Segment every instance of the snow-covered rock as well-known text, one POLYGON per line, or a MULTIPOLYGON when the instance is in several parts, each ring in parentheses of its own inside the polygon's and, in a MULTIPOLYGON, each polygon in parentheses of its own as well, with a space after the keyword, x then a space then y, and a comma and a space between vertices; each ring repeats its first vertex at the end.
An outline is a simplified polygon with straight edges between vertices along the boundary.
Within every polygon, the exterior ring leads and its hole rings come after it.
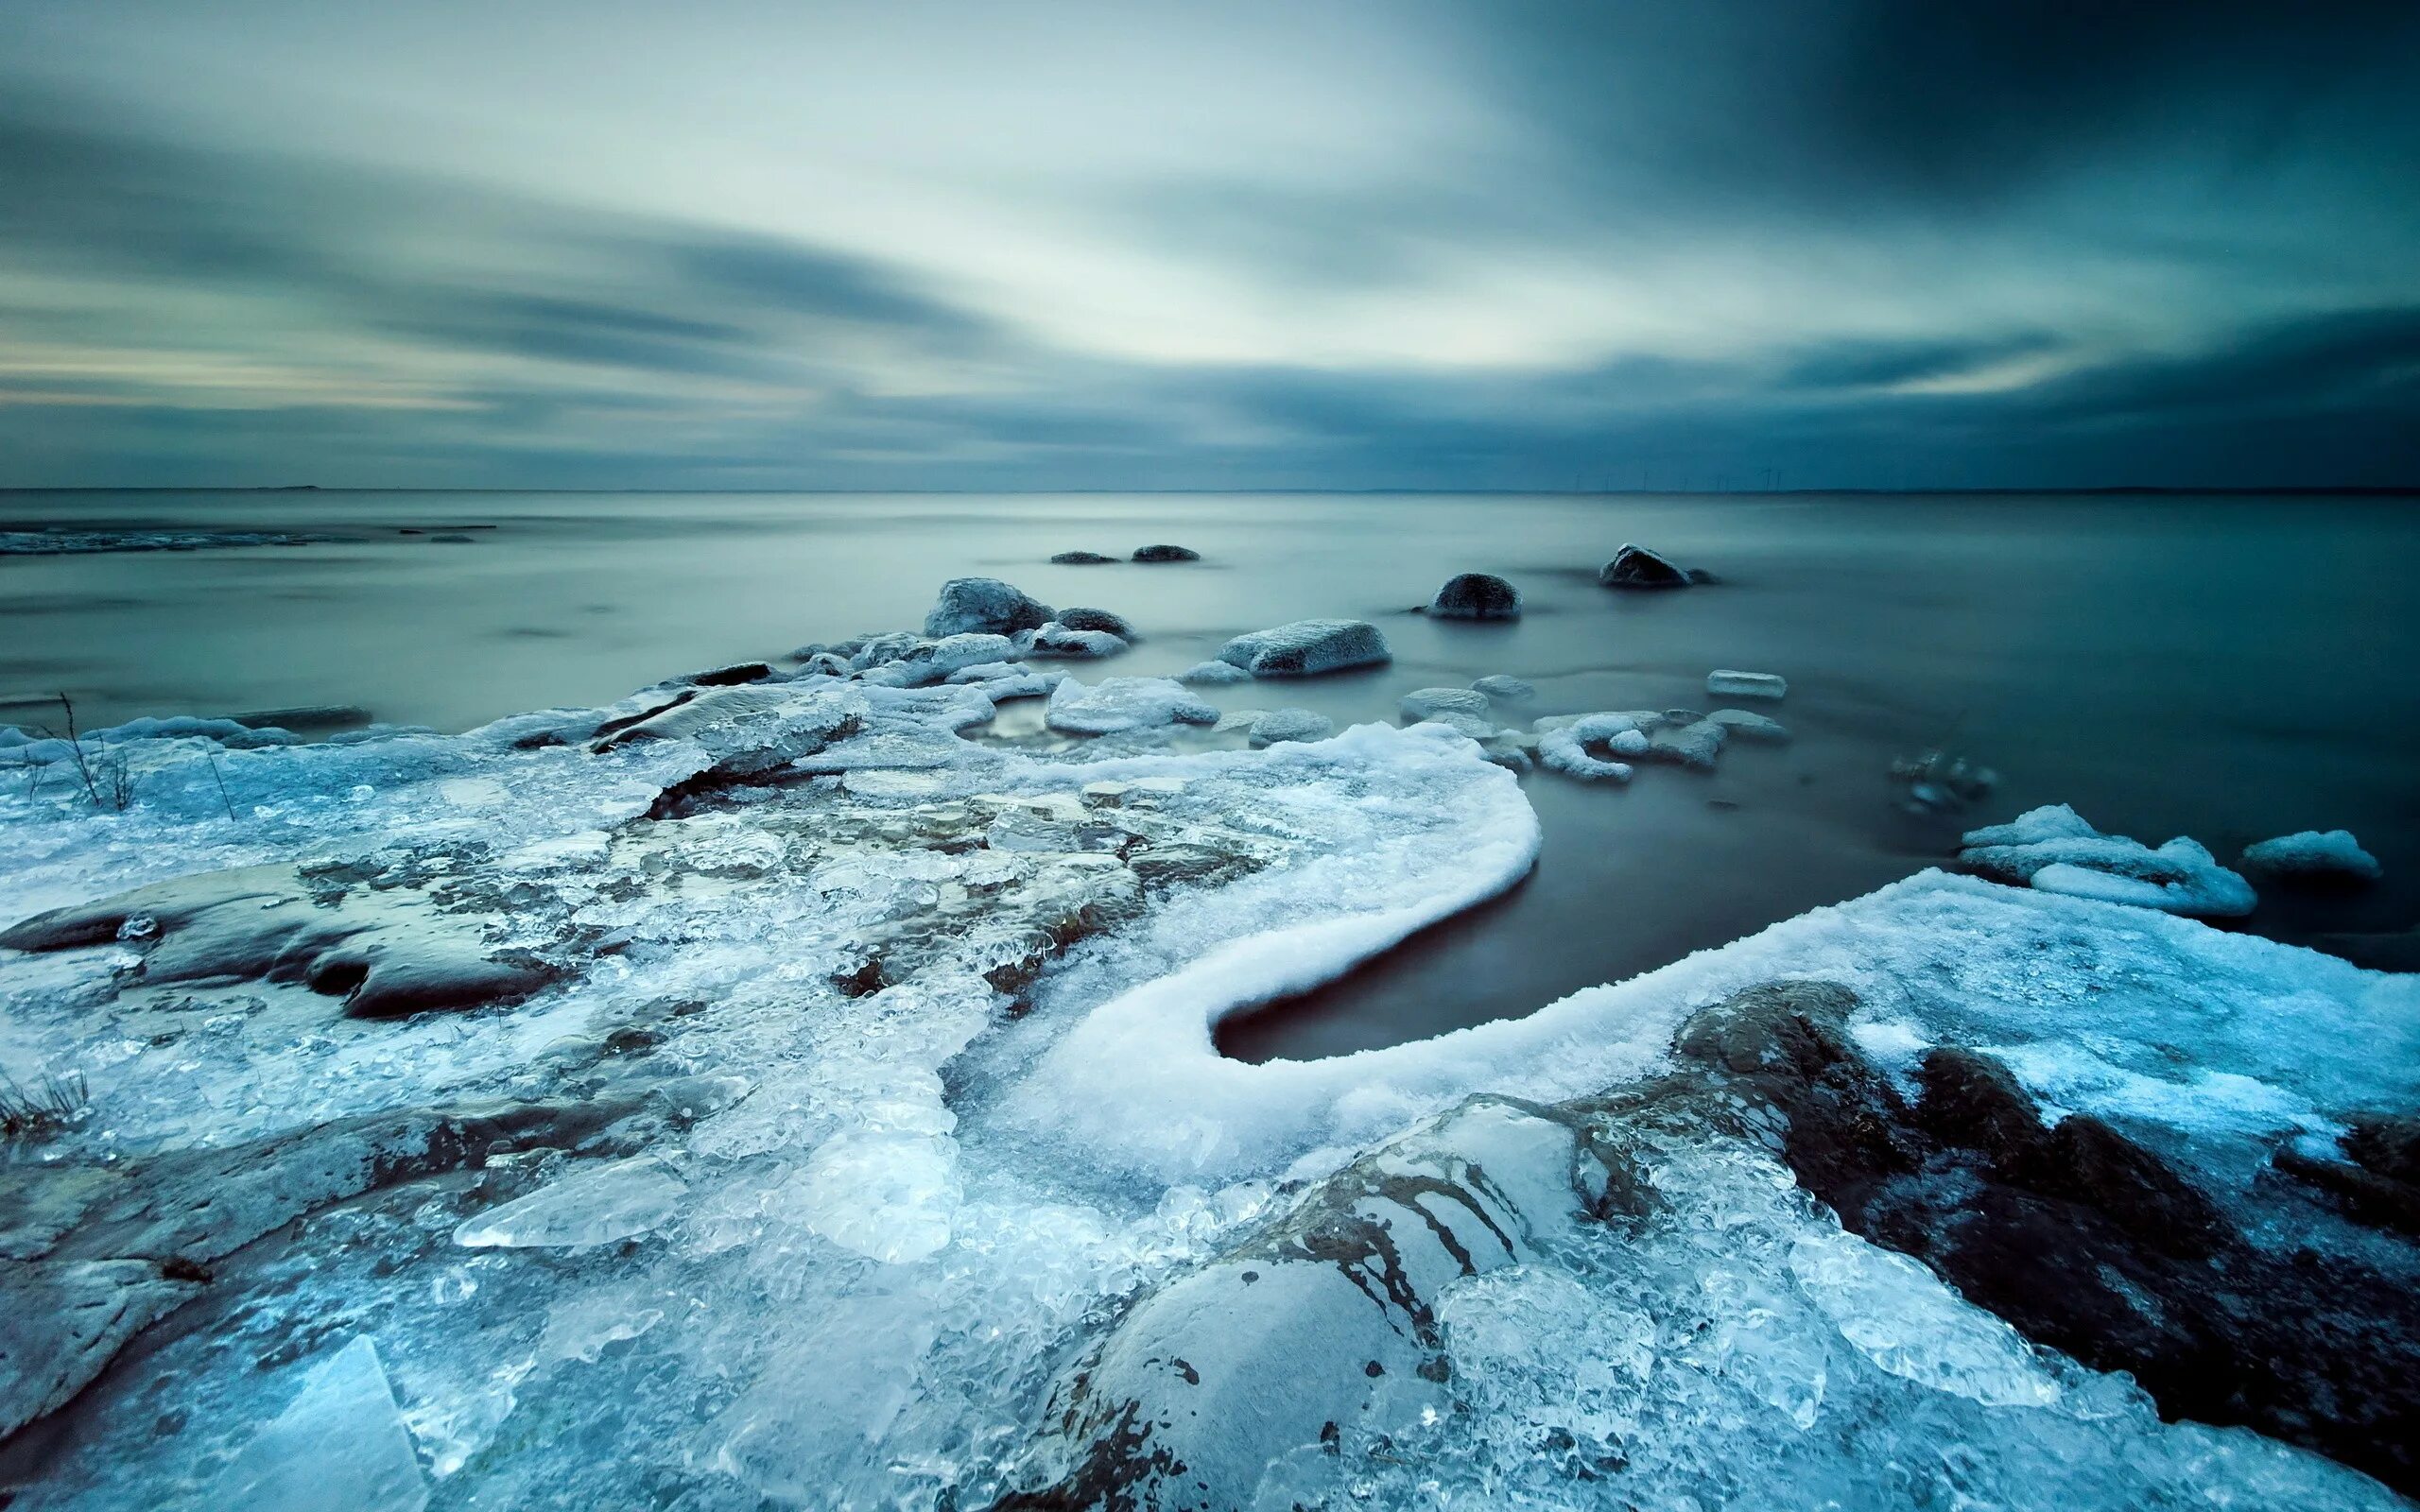
POLYGON ((1601 745, 1614 754, 1636 759, 1645 756, 1650 748, 1649 738, 1634 714, 1612 712, 1539 720, 1538 762, 1549 769, 1585 781, 1628 782, 1634 772, 1627 762, 1597 756, 1587 747, 1601 745))
POLYGON ((1304 676, 1386 663, 1392 655, 1381 633, 1366 621, 1316 619, 1301 621, 1233 638, 1220 648, 1219 660, 1260 677, 1304 676))
POLYGON ((2362 848, 2349 831, 2336 830, 2324 832, 2307 831, 2257 842, 2243 849, 2239 864, 2244 871, 2259 877, 2286 882, 2365 883, 2379 880, 2383 870, 2376 857, 2362 848))
POLYGON ((1464 573, 1452 577, 1441 587, 1426 607, 1426 613, 1437 618, 1478 620, 1508 620, 1520 618, 1523 604, 1518 590, 1503 577, 1482 573, 1464 573))
POLYGON ((936 639, 965 633, 1012 635, 1019 631, 1035 629, 1053 619, 1053 610, 1003 580, 983 576, 952 579, 944 584, 934 606, 925 617, 925 635, 936 639))

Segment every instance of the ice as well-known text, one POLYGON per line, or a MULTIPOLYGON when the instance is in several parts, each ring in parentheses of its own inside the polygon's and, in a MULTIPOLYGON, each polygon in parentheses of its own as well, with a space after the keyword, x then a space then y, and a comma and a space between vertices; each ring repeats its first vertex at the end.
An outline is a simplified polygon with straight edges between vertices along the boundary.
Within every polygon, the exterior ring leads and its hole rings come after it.
POLYGON ((1072 679, 1061 683, 1050 697, 1046 716, 1050 728, 1068 733, 1101 734, 1178 723, 1216 724, 1219 712, 1171 679, 1152 678, 1113 678, 1090 686, 1072 679))
POLYGON ((429 1491, 372 1340, 360 1335, 314 1368, 291 1404, 251 1441, 212 1485, 206 1504, 247 1512, 418 1512, 428 1503, 429 1491))
POLYGON ((657 1228, 676 1212, 686 1191, 686 1183, 656 1158, 641 1157, 577 1172, 532 1194, 497 1208, 457 1228, 454 1242, 467 1247, 587 1247, 633 1237, 657 1228))
POLYGON ((2228 918, 2249 913, 2257 902, 2254 890, 2241 876, 2220 866, 2206 849, 2186 836, 2173 839, 2154 850, 2124 836, 2102 835, 2066 804, 2033 809, 2011 823, 1966 833, 1959 860, 1980 874, 2044 891, 2187 915, 2228 918))
POLYGON ((1034 632, 1026 654, 1035 657, 1080 659, 1099 658, 1116 655, 1129 649, 1129 642, 1124 638, 1109 630, 1077 628, 1055 622, 1042 627, 1034 632))
POLYGON ((2325 832, 2306 831, 2257 842, 2245 848, 2239 864, 2251 873, 2283 879, 2325 879, 2374 883, 2383 872, 2376 857, 2363 849, 2349 831, 2336 830, 2325 832))
POLYGON ((1789 1272, 1852 1345, 1885 1372, 1993 1406, 2046 1407, 2060 1400, 2059 1384, 2030 1346, 2007 1324, 1962 1302, 1929 1271, 1906 1256, 1889 1253, 1843 1232, 1803 1235, 1789 1250, 1789 1272))
POLYGON ((1718 668, 1707 676, 1705 686, 1709 696, 1779 700, 1787 696, 1788 686, 1786 679, 1778 675, 1718 668))
POLYGON ((923 1260, 950 1242, 953 1217, 960 1200, 955 1142, 936 1135, 854 1132, 822 1143, 776 1199, 777 1211, 846 1249, 889 1264, 923 1260))
POLYGON ((1708 721, 1723 729, 1730 738, 1762 744, 1786 744, 1790 738, 1790 732, 1785 726, 1764 715, 1735 709, 1719 709, 1707 714, 1708 721))

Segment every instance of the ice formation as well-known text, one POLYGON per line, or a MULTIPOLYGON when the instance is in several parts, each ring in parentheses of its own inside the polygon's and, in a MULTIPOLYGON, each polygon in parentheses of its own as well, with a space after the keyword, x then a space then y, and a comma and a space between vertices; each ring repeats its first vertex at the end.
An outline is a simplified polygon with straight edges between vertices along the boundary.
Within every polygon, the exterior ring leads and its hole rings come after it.
POLYGON ((2307 831, 2247 845, 2240 857, 2241 868, 2254 874, 2284 880, 2375 882, 2383 874, 2379 862, 2346 830, 2307 831))
POLYGON ((1616 754, 1637 758, 1648 754, 1649 741, 1634 715, 1618 713, 1599 713, 1560 721, 1541 721, 1537 760, 1550 769, 1586 781, 1628 782, 1634 767, 1623 762, 1597 756, 1586 747, 1595 742, 1616 754))
MULTIPOLYGON (((1359 725, 1322 741, 1180 753, 1171 724, 1210 711, 1167 679, 1052 681, 1051 712, 1102 732, 1028 746, 977 732, 1027 677, 993 648, 937 646, 1033 622, 810 647, 804 672, 515 717, 459 737, 383 730, 328 744, 251 744, 196 730, 125 739, 134 801, 99 813, 60 781, 0 784, 0 924, 51 918, 0 958, 0 1068, 82 1075, 91 1107, 0 1182, 0 1400, 22 1512, 151 1506, 1077 1506, 1126 1504, 1155 1485, 1166 1506, 2400 1505, 2391 1490, 2301 1444, 2411 1486, 2411 1249, 2394 1236, 2392 1121, 2420 1099, 2420 988, 2327 958, 2149 911, 1935 872, 1513 1020, 1335 1060, 1245 1065, 1214 1051, 1219 1018, 1320 984, 1520 881, 1538 854, 1538 823, 1514 777, 1447 724, 1359 725), (2221 1334, 2206 1357, 2268 1380, 2230 1427, 2160 1419, 2112 1327, 2105 1369, 2041 1345, 2028 1293, 1976 1307, 1993 1273, 1923 1203, 1962 1191, 2091 1251, 2182 1323, 2197 1278, 2307 1274, 2310 1328, 2221 1334), (441 1012, 348 1017, 372 953, 392 967, 475 960, 533 975, 441 1012), (2359 1391, 2312 1396, 2348 1358, 2359 1391), (1182 1418, 1194 1400, 1218 1403, 1222 1432, 1182 1418)), ((2107 838, 2039 812, 1979 847, 2072 847, 2107 838)), ((1648 732, 1599 715, 1541 728, 1540 756, 1648 732)), ((2084 1266, 2076 1298, 2129 1296, 2084 1266)))
POLYGON ((926 637, 941 638, 970 632, 1006 635, 1035 629, 1051 621, 1054 611, 1006 582, 995 578, 973 577, 953 579, 944 584, 934 607, 927 614, 924 629, 926 637))
POLYGON ((1262 714, 1252 723, 1248 737, 1248 743, 1257 748, 1285 742, 1315 741, 1326 739, 1334 732, 1334 723, 1325 715, 1304 709, 1284 709, 1262 714))
POLYGON ((2234 917, 2249 913, 2258 901, 2252 887, 2240 875, 2219 865, 2207 850, 2188 837, 2174 838, 2154 850, 2130 838, 2101 834, 2066 804, 2032 809, 2010 823, 1969 832, 1962 837, 1960 862, 1982 875, 2051 892, 2202 917, 2234 917))
POLYGON ((1486 694, 1475 690, 1449 688, 1424 688, 1403 696, 1397 705, 1400 716, 1406 723, 1415 723, 1449 713, 1484 718, 1490 712, 1490 699, 1486 694))
POLYGON ((1176 674, 1174 680, 1189 686, 1216 686, 1250 681, 1253 675, 1241 667, 1217 661, 1209 661, 1197 663, 1176 674))
POLYGON ((1521 679, 1504 674, 1495 674, 1479 678, 1471 684, 1472 689, 1485 696, 1492 700, 1519 701, 1535 696, 1536 689, 1532 684, 1521 679))

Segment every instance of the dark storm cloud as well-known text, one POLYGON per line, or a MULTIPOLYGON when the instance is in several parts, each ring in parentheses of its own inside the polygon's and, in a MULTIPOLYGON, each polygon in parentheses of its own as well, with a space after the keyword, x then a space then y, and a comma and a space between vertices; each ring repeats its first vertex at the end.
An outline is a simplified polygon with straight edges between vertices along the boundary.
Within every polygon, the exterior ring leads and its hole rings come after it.
POLYGON ((1479 39, 1510 96, 1526 101, 1550 132, 1619 180, 1706 205, 1970 208, 2139 146, 2251 163, 2305 130, 2377 132, 2363 150, 2372 167, 2388 170, 2420 135, 2408 95, 2420 9, 2399 0, 2285 6, 2261 0, 1791 0, 1733 8, 1673 0, 1595 6, 1560 0, 1514 0, 1479 39))
MULTIPOLYGON (((1789 0, 1770 4, 1504 2, 1370 10, 1363 24, 1426 28, 1450 66, 1392 79, 1397 112, 1341 74, 1326 140, 1292 156, 1207 151, 1255 110, 1253 78, 1233 81, 1234 115, 1158 118, 1150 81, 1103 79, 1123 122, 1166 148, 1097 172, 1066 134, 1010 172, 942 126, 864 152, 878 188, 937 182, 927 152, 955 170, 968 216, 934 249, 838 199, 827 221, 755 198, 791 164, 777 146, 713 198, 565 189, 546 152, 486 174, 394 167, 411 152, 275 150, 200 113, 171 128, 129 112, 125 86, 0 78, 0 483, 323 482, 668 487, 1481 487, 2381 482, 2420 477, 2420 207, 2407 182, 2420 149, 2420 6, 1789 0)), ((498 111, 545 120, 555 104, 540 73, 498 111)), ((705 128, 666 158, 709 168, 727 145, 705 128)), ((968 113, 1011 146, 1028 121, 968 113)))

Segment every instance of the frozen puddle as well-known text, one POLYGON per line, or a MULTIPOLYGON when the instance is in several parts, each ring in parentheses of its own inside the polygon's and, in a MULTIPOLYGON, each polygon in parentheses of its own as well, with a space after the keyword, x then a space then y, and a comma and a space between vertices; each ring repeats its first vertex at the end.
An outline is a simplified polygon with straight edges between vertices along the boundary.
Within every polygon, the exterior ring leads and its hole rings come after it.
POLYGON ((1522 878, 1538 825, 1513 777, 1449 726, 1358 727, 1324 741, 1182 754, 1173 726, 1200 713, 1165 688, 1050 698, 1115 731, 1047 755, 959 737, 1055 690, 968 630, 825 648, 815 674, 722 688, 667 684, 609 709, 525 715, 458 737, 375 731, 337 744, 226 750, 201 735, 130 742, 139 802, 96 816, 60 782, 0 795, 0 920, 26 950, 0 953, 0 1065, 83 1077, 90 1108, 22 1153, 0 1202, 0 1351, 16 1435, 0 1453, 18 1507, 977 1506, 2401 1505, 2371 1474, 2412 1486, 2412 1247, 2390 1221, 2395 1177, 2346 1158, 2420 1092, 2420 997, 2410 981, 2141 909, 1930 874, 1515 1020, 1333 1060, 1243 1065, 1212 1048, 1222 1015, 1318 985, 1522 878), (2055 1287, 2008 1256, 2066 1267, 2055 1287))

